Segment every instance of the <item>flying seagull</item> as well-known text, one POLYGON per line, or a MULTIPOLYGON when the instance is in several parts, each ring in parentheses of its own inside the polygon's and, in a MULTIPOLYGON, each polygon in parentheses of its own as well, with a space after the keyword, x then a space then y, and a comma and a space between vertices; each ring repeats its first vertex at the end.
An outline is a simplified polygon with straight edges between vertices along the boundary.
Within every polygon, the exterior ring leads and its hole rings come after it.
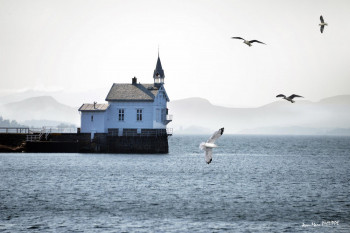
POLYGON ((257 40, 251 40, 249 41, 244 39, 240 37, 230 37, 233 39, 240 39, 244 41, 244 43, 248 45, 249 47, 252 46, 252 43, 257 42, 257 43, 266 44, 262 42, 257 40))
POLYGON ((208 142, 202 142, 199 147, 200 149, 205 151, 205 159, 207 163, 207 164, 211 163, 212 159, 212 149, 218 146, 215 144, 214 144, 217 139, 223 134, 224 130, 224 128, 221 128, 213 134, 207 141, 208 142))
POLYGON ((328 24, 324 22, 323 16, 321 14, 320 19, 321 23, 319 24, 321 33, 323 33, 324 27, 324 26, 328 26, 328 24))
POLYGON ((283 94, 280 94, 275 97, 283 97, 283 99, 284 99, 291 102, 292 103, 296 102, 292 100, 294 99, 292 98, 298 97, 302 97, 302 98, 304 97, 294 94, 290 95, 292 96, 287 97, 283 94))

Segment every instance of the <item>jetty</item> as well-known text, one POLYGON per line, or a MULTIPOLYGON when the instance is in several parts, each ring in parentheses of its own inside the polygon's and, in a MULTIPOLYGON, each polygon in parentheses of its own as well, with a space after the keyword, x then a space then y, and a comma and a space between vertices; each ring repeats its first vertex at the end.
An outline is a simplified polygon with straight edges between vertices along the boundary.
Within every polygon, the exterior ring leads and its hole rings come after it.
POLYGON ((173 116, 168 114, 169 110, 166 105, 170 100, 165 88, 165 75, 163 70, 158 51, 158 56, 155 68, 153 74, 153 83, 144 83, 138 82, 137 78, 133 77, 129 83, 113 83, 105 99, 106 103, 83 103, 78 110, 81 118, 80 128, 73 129, 49 127, 43 127, 38 129, 30 128, 0 128, 0 151, 7 152, 42 152, 107 153, 168 153, 168 136, 172 136, 172 129, 166 126, 173 120, 173 116))
POLYGON ((80 133, 80 128, 55 128, 51 127, 35 128, 22 128, 0 127, 0 152, 24 152, 35 153, 39 152, 46 153, 169 153, 168 140, 168 136, 172 136, 172 129, 160 130, 145 130, 137 134, 137 130, 131 131, 125 131, 123 135, 119 136, 115 131, 111 131, 108 133, 95 133, 92 139, 90 133, 80 133))

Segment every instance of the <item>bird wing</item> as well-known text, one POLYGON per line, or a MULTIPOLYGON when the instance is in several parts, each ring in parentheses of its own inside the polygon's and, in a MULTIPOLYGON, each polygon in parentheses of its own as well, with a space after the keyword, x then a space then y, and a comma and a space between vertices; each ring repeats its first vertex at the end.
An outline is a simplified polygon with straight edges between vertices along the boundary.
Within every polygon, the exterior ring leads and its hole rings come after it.
POLYGON ((302 97, 302 98, 304 97, 294 94, 293 94, 287 98, 292 99, 296 97, 302 97))
POLYGON ((205 160, 208 165, 212 160, 212 148, 206 148, 205 151, 205 160))
POLYGON ((252 43, 255 42, 263 44, 266 44, 262 42, 257 40, 252 40, 248 42, 252 43))
POLYGON ((320 19, 321 23, 324 23, 324 20, 322 15, 321 14, 320 19))
POLYGON ((243 38, 239 37, 230 37, 233 39, 238 39, 245 40, 243 38))
POLYGON ((224 128, 221 128, 213 134, 207 141, 207 143, 213 143, 223 134, 224 130, 224 128))
POLYGON ((275 97, 287 97, 283 94, 280 94, 275 97))
POLYGON ((323 24, 320 28, 321 33, 323 33, 324 28, 323 24))

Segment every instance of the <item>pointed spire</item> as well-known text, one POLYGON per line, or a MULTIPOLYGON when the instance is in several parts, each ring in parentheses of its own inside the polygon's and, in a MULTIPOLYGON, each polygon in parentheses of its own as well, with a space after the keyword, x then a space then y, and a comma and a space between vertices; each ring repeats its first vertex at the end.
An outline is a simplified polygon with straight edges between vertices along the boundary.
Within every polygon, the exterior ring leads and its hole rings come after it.
POLYGON ((157 61, 156 68, 154 71, 153 78, 156 79, 156 78, 160 78, 164 79, 165 75, 164 74, 164 69, 163 71, 159 55, 159 46, 158 49, 158 57, 157 61))

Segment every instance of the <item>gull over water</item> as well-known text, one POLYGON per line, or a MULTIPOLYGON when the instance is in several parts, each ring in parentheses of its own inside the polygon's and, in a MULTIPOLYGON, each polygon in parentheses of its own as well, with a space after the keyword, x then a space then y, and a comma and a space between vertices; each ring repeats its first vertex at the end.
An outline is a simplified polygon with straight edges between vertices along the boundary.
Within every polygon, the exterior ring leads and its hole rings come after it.
POLYGON ((217 144, 216 146, 215 142, 223 133, 224 131, 224 128, 221 128, 217 131, 205 142, 200 143, 199 149, 200 147, 200 149, 205 151, 205 160, 207 164, 211 163, 212 159, 212 152, 213 148, 217 147, 217 144))

